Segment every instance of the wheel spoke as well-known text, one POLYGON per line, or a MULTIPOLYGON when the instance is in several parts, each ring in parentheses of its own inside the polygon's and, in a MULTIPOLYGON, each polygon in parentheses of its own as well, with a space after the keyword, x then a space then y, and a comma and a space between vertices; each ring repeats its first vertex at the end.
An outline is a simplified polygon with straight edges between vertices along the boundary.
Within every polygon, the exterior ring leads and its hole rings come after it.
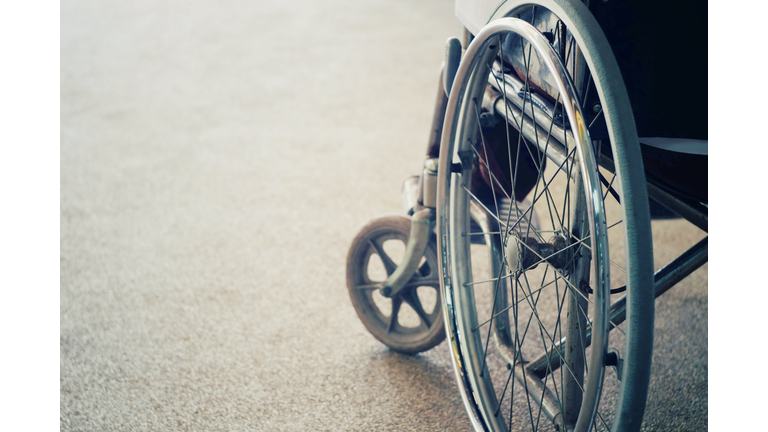
MULTIPOLYGON (((573 167, 576 163, 571 163, 567 169, 567 173, 566 190, 564 194, 563 210, 564 208, 563 216, 560 220, 561 227, 563 227, 564 231, 568 233, 572 233, 572 227, 564 228, 568 223, 570 221, 566 221, 566 215, 571 213, 571 203, 570 199, 571 197, 570 190, 571 182, 570 180, 572 172, 573 167)), ((564 134, 564 143, 566 150, 568 147, 567 134, 564 134)), ((574 142, 574 150, 578 147, 574 142)))
MULTIPOLYGON (((626 270, 620 265, 614 261, 613 260, 609 260, 611 264, 623 272, 626 273, 626 270)), ((584 244, 580 246, 590 251, 591 252, 592 251, 591 247, 586 245, 587 244, 584 244)), ((615 224, 610 227, 612 227, 616 225, 622 221, 620 221, 615 224)))
MULTIPOLYGON (((522 338, 520 338, 519 334, 516 330, 515 334, 516 344, 518 347, 518 353, 522 349, 522 345, 527 334, 527 331, 531 322, 532 317, 536 316, 535 317, 538 322, 540 331, 539 332, 541 336, 543 342, 545 330, 543 324, 536 311, 536 306, 535 306, 538 301, 538 295, 540 295, 540 289, 536 300, 531 307, 533 314, 530 315, 522 338)), ((551 201, 552 197, 548 187, 546 187, 539 197, 543 194, 546 198, 547 205, 550 210, 550 216, 552 213, 552 208, 551 201)), ((531 418, 531 423, 534 424, 533 417, 533 411, 531 407, 530 398, 528 394, 528 390, 527 381, 524 376, 524 385, 526 388, 526 396, 528 404, 529 411, 529 415, 531 418)), ((526 280, 526 284, 528 287, 528 294, 526 297, 530 305, 530 298, 533 294, 524 272, 523 276, 526 280)), ((492 322, 496 314, 494 314, 495 308, 495 293, 494 298, 494 305, 491 310, 492 314, 491 319, 488 321, 492 323, 492 322)), ((535 428, 537 428, 540 417, 541 411, 541 407, 540 405, 537 415, 537 420, 535 423, 535 428)), ((518 146, 517 150, 518 156, 516 157, 515 166, 517 166, 519 159, 520 144, 518 141, 518 146)), ((543 171, 540 167, 542 166, 537 164, 537 168, 539 173, 539 179, 541 179, 543 175, 543 171)), ((515 310, 515 329, 519 328, 517 320, 520 319, 518 315, 515 310)), ((485 361, 485 356, 487 355, 488 343, 489 341, 487 337, 486 342, 486 346, 484 355, 484 359, 483 364, 485 361)), ((562 164, 557 171, 550 181, 546 184, 548 186, 554 178, 560 171, 562 164)), ((506 224, 508 227, 511 213, 511 205, 507 217, 507 222, 506 224)), ((531 227, 533 224, 529 222, 526 235, 530 233, 531 227)), ((531 110, 535 122, 535 108, 531 105, 531 110)), ((521 214, 516 202, 514 202, 517 214, 521 214)), ((529 152, 529 154, 533 154, 528 146, 527 141, 523 144, 525 144, 529 152)), ((526 89, 527 87, 528 78, 529 78, 527 74, 528 68, 526 68, 526 89)), ((511 165, 512 165, 511 158, 511 151, 510 154, 510 172, 512 172, 511 165)), ((534 208, 535 200, 529 209, 529 211, 534 208)), ((552 224, 553 228, 557 228, 557 225, 554 224, 554 220, 552 220, 552 224)), ((518 306, 519 302, 514 300, 513 305, 518 306)), ((569 179, 570 177, 570 165, 566 168, 569 172, 569 179)), ((511 230, 507 230, 505 234, 508 235, 510 234, 511 230)), ((500 219, 499 215, 494 215, 498 221, 500 219)), ((514 170, 515 174, 513 177, 516 177, 518 170, 514 170)), ((537 190, 539 183, 537 180, 536 185, 537 190)), ((536 190, 534 190, 534 197, 536 197, 536 190)), ((522 134, 520 134, 518 140, 519 142, 522 134)), ((525 104, 527 98, 525 98, 523 104, 525 104)), ((566 162, 571 158, 566 158, 565 161, 566 162)), ((481 368, 481 372, 485 370, 484 368, 481 368)), ((510 412, 510 423, 511 421, 511 410, 510 412)), ((489 333, 492 326, 492 324, 489 328, 489 333)), ((505 239, 503 244, 506 244, 506 239, 505 239)), ((516 281, 516 286, 520 285, 516 281)), ((504 394, 503 392, 502 398, 503 400, 504 394)), ((558 214, 557 219, 560 219, 558 214)), ((522 221, 522 218, 517 219, 522 221)), ((551 336, 547 335, 552 340, 551 336)), ((529 50, 529 57, 530 55, 530 48, 529 50)), ((515 184, 513 179, 513 186, 515 184)), ((536 235, 540 238, 542 236, 536 235)), ((505 388, 504 392, 506 391, 506 384, 505 388)), ((503 73, 503 67, 502 69, 502 75, 503 73)), ((524 118, 520 120, 524 121, 524 118)), ((550 131, 551 129, 551 123, 550 125, 550 131)), ((561 230, 563 225, 561 224, 561 230)), ((540 255, 539 258, 543 258, 540 255)), ((557 326, 555 330, 557 332, 557 326)), ((535 199, 538 200, 538 197, 535 199)), ((502 89, 505 87, 501 87, 502 89)), ((536 231, 534 228, 534 232, 536 231)), ((546 343, 545 348, 546 350, 546 343)))
MULTIPOLYGON (((591 74, 588 74, 587 77, 588 78, 583 92, 583 99, 581 105, 582 107, 586 106, 587 98, 592 80, 592 78, 591 74)), ((602 112, 602 108, 601 106, 601 110, 602 112)), ((591 128, 591 123, 590 126, 591 128)))
POLYGON ((392 333, 397 325, 398 316, 403 300, 400 296, 395 296, 397 297, 392 298, 392 305, 391 310, 390 321, 387 329, 387 333, 392 333))
MULTIPOLYGON (((555 298, 558 300, 558 315, 553 333, 556 335, 560 324, 560 315, 562 308, 560 305, 559 296, 555 298)), ((555 384, 555 393, 558 406, 563 406, 562 401, 557 390, 557 386, 555 384)), ((550 375, 545 375, 544 383, 540 400, 543 400, 547 381, 550 375)), ((538 425, 540 420, 540 416, 542 411, 543 406, 539 403, 539 409, 537 415, 536 424, 538 425)), ((544 338, 540 327, 540 334, 541 340, 544 346, 545 353, 549 353, 546 348, 546 342, 544 338)), ((548 265, 542 277, 542 285, 546 278, 547 272, 549 269, 548 265)), ((538 303, 539 294, 535 303, 538 303)), ((557 281, 557 276, 555 276, 555 281, 557 281)), ((548 360, 549 363, 549 357, 548 360)))
MULTIPOLYGON (((517 204, 518 197, 514 196, 515 185, 517 181, 517 174, 519 170, 513 169, 511 157, 511 152, 508 151, 509 170, 513 196, 511 202, 515 207, 517 218, 515 225, 518 225, 523 218, 517 204)), ((505 118, 509 118, 509 110, 508 101, 506 93, 506 86, 501 86, 505 104, 505 118)), ((518 132, 518 140, 516 150, 515 163, 514 167, 518 167, 520 147, 520 141, 522 134, 518 132)), ((505 121, 505 135, 507 143, 507 149, 511 149, 509 130, 509 122, 505 121)), ((508 228, 510 220, 512 207, 511 204, 506 219, 506 223, 502 225, 508 228)), ((510 234, 508 229, 502 239, 502 245, 506 244, 507 238, 510 234)), ((502 77, 502 81, 506 82, 503 63, 501 69, 502 77)), ((503 43, 500 43, 500 51, 502 59, 504 58, 503 43)), ((525 114, 526 98, 523 98, 523 109, 520 113, 525 114)), ((524 122, 524 115, 520 115, 520 122, 524 122)), ((522 131, 522 126, 518 124, 518 131, 522 131)), ((528 224, 529 228, 532 222, 529 218, 528 224)), ((528 76, 526 70, 526 85, 528 76)), ((499 219, 498 214, 495 218, 499 219)), ((529 210, 533 209, 533 205, 529 210)))
MULTIPOLYGON (((612 188, 612 185, 615 180, 617 176, 614 174, 611 180, 607 186, 606 188, 606 192, 603 195, 603 200, 604 202, 607 197, 608 193, 611 192, 612 188)), ((616 201, 620 203, 620 201, 618 200, 616 201)))
POLYGON ((498 416, 500 412, 504 398, 506 394, 506 391, 513 373, 514 372, 513 367, 509 367, 510 371, 505 384, 504 389, 502 392, 502 395, 498 403, 498 406, 495 413, 494 412, 494 416, 498 416))
MULTIPOLYGON (((537 196, 535 195, 530 207, 524 212, 520 216, 516 222, 506 230, 507 235, 511 231, 515 229, 528 213, 533 211, 535 205, 544 194, 544 191, 537 196)), ((467 188, 463 185, 460 185, 486 212, 499 222, 502 226, 506 227, 507 225, 497 215, 492 212, 467 188)), ((573 154, 576 149, 574 148, 567 156, 565 160, 557 167, 559 172, 562 168, 562 167, 573 154)), ((541 242, 545 240, 540 236, 538 231, 534 229, 534 233, 541 242)), ((548 187, 554 179, 554 175, 545 186, 546 189, 548 187)), ((528 225, 531 226, 530 219, 528 225)), ((511 206, 510 211, 511 213, 511 206)))
MULTIPOLYGON (((574 154, 576 149, 574 148, 566 157, 564 161, 559 165, 557 171, 553 177, 549 179, 549 180, 544 186, 545 191, 541 192, 537 197, 535 194, 530 208, 523 213, 523 217, 527 212, 532 212, 535 205, 542 196, 545 196, 546 191, 554 180, 557 173, 561 170, 563 166, 570 158, 574 154)), ((517 225, 517 224, 515 224, 508 229, 513 231, 517 225)))
MULTIPOLYGON (((556 207, 550 190, 548 186, 561 171, 561 167, 555 172, 541 194, 545 196, 545 200, 553 229, 557 229, 558 225, 553 221, 558 220, 560 229, 564 232, 571 232, 565 226, 565 217, 568 212, 570 202, 569 198, 570 190, 570 180, 573 163, 567 163, 571 158, 565 158, 566 166, 566 190, 564 196, 563 208, 566 210, 561 217, 556 207)), ((526 334, 532 318, 535 317, 539 328, 539 333, 545 352, 547 352, 547 346, 546 339, 548 338, 554 346, 554 340, 547 330, 539 315, 536 307, 541 291, 539 290, 535 301, 531 305, 531 299, 533 293, 525 271, 523 271, 522 275, 529 293, 524 294, 525 299, 529 304, 532 313, 529 315, 528 324, 519 345, 522 346, 526 334)), ((527 382, 524 382, 526 389, 526 396, 528 399, 529 412, 532 424, 535 424, 534 430, 537 429, 541 411, 541 405, 539 405, 535 423, 534 423, 530 402, 527 392, 527 382)), ((556 335, 560 321, 560 316, 562 309, 562 305, 559 305, 558 318, 554 331, 556 335)), ((535 107, 531 106, 531 114, 535 125, 535 107)), ((540 180, 544 174, 540 166, 538 166, 540 180)), ((540 182, 537 181, 534 192, 535 197, 540 182)), ((545 262, 548 257, 544 258, 537 253, 536 254, 542 260, 539 262, 545 262)), ((532 224, 529 224, 526 234, 526 238, 530 232, 532 224)), ((528 88, 528 77, 526 74, 526 91, 528 88)), ((566 149, 568 148, 567 143, 567 137, 565 137, 566 149)), ((562 402, 558 397, 558 402, 562 407, 562 402)), ((553 256, 563 251, 559 251, 551 255, 553 256)), ((568 279, 562 278, 567 283, 569 283, 568 279)), ((550 131, 552 126, 552 121, 550 124, 550 131)), ((577 385, 580 380, 576 379, 577 385)), ((581 242, 574 244, 578 246, 581 242)), ((526 147, 528 146, 524 139, 526 147)), ((573 375, 573 371, 569 372, 573 375)), ((550 267, 547 264, 547 269, 550 267)), ((530 148, 528 150, 530 154, 530 148)), ((534 265, 530 267, 536 267, 534 265)), ((557 272, 556 269, 552 268, 557 272)))
MULTIPOLYGON (((621 202, 620 198, 618 194, 611 186, 613 182, 613 178, 610 183, 606 180, 602 173, 598 172, 598 175, 600 180, 602 184, 606 186, 607 189, 606 194, 609 193, 613 196, 616 201, 620 204, 621 202)), ((603 200, 605 200, 606 195, 605 194, 603 200)), ((614 174, 614 178, 615 180, 615 176, 614 174)))
MULTIPOLYGON (((542 339, 545 332, 547 336, 550 340, 554 340, 549 334, 546 329, 546 327, 540 318, 538 312, 536 308, 536 303, 532 303, 528 300, 528 304, 531 309, 531 316, 535 318, 539 326, 540 331, 544 331, 542 332, 542 339)), ((522 275, 525 281, 525 284, 528 288, 528 294, 526 297, 526 299, 530 299, 533 295, 530 289, 530 285, 526 275, 524 272, 522 275)))
MULTIPOLYGON (((519 304, 529 296, 525 296, 527 297, 511 304, 493 315, 492 319, 508 311, 513 307, 519 304)), ((532 294, 535 294, 554 284, 556 284, 557 278, 556 279, 540 287, 532 292, 532 294)), ((489 318, 482 323, 476 326, 473 331, 477 329, 490 322, 491 318, 489 318)))
MULTIPOLYGON (((558 284, 556 283, 555 286, 558 311, 557 318, 557 324, 554 332, 557 337, 557 332, 560 331, 560 336, 558 340, 562 341, 563 340, 561 320, 562 312, 568 290, 563 290, 563 294, 561 298, 558 284)), ((556 346, 554 342, 553 342, 549 350, 546 351, 547 355, 547 367, 549 371, 548 375, 552 374, 552 360, 549 354, 556 346)), ((554 386, 559 406, 563 406, 562 398, 556 386, 554 386)), ((562 368, 560 368, 560 383, 563 382, 564 377, 562 368)), ((558 348, 558 355, 562 358, 564 358, 564 354, 558 348)), ((555 280, 557 282, 558 277, 556 275, 555 280)))
POLYGON ((494 231, 496 232, 478 232, 462 233, 463 238, 464 237, 470 236, 487 235, 498 235, 503 234, 499 231, 494 231))
POLYGON ((598 118, 599 118, 603 111, 602 108, 602 106, 595 116, 588 126, 588 128, 591 128, 592 126, 598 118))
POLYGON ((388 276, 392 274, 396 270, 397 266, 392 260, 386 253, 381 245, 379 245, 375 240, 369 239, 370 245, 375 249, 381 260, 387 272, 388 276))
POLYGON ((506 226, 506 224, 500 219, 483 204, 481 200, 474 195, 468 188, 462 184, 461 186, 470 196, 473 199, 490 215, 495 218, 498 222, 504 226, 506 226))
POLYGON ((422 323, 428 328, 432 327, 432 323, 428 315, 424 310, 420 301, 416 293, 416 289, 412 289, 406 291, 402 293, 403 298, 408 305, 414 310, 419 317, 422 323))
MULTIPOLYGON (((518 135, 518 140, 516 148, 515 167, 517 167, 519 162, 519 156, 521 139, 524 144, 531 155, 533 155, 526 140, 520 132, 518 135)), ((493 74, 492 75, 504 93, 505 110, 508 119, 509 103, 506 97, 506 86, 500 84, 497 77, 493 74)), ((512 199, 518 218, 515 224, 516 227, 520 221, 524 220, 524 213, 521 214, 516 198, 512 199)), ((511 152, 509 158, 510 173, 515 172, 512 176, 513 193, 514 191, 514 186, 516 183, 517 174, 519 170, 515 169, 513 171, 512 167, 511 152)), ((534 159, 534 164, 539 173, 539 179, 543 174, 543 170, 540 169, 541 161, 538 165, 534 159)), ((506 135, 508 146, 509 148, 509 123, 505 121, 506 127, 506 135)), ((510 207, 506 218, 507 222, 504 226, 508 226, 511 216, 512 205, 510 207)), ((524 113, 527 100, 525 97, 523 103, 523 111, 524 113)), ((505 80, 503 65, 501 69, 502 76, 502 80, 505 80)), ((522 130, 519 121, 516 124, 519 130, 522 130)), ((530 230, 531 222, 529 219, 527 229, 530 230)), ((535 107, 531 103, 531 109, 534 113, 535 107)), ((545 149, 549 141, 549 135, 545 144, 545 149)), ((524 122, 524 118, 521 116, 520 122, 524 122)), ((533 203, 528 210, 529 211, 533 208, 533 203)), ((538 187, 538 180, 536 183, 536 187, 538 187)), ((534 189, 534 197, 536 195, 534 189)), ((498 216, 496 218, 500 220, 498 216)), ((515 229, 513 227, 509 229, 515 229)))
MULTIPOLYGON (((536 309, 535 304, 532 305, 529 299, 529 305, 532 309, 532 313, 535 317, 538 322, 540 327, 543 331, 543 336, 544 334, 554 347, 555 341, 546 329, 538 315, 536 309)), ((574 372, 566 362, 561 362, 561 368, 563 365, 567 369, 570 374, 574 379, 576 384, 582 392, 584 392, 584 388, 579 382, 574 372)), ((529 295, 525 298, 529 298, 532 296, 529 291, 529 295)), ((564 277, 563 280, 570 284, 564 277)), ((586 322, 589 322, 588 317, 586 322)))
POLYGON ((506 275, 494 278, 486 279, 487 280, 476 281, 464 283, 463 286, 467 287, 487 283, 500 281, 498 280, 502 279, 507 279, 514 276, 513 274, 506 274, 506 275))
MULTIPOLYGON (((553 206, 550 200, 554 201, 554 200, 548 187, 543 190, 546 194, 546 200, 553 229, 557 228, 554 222, 554 218, 559 219, 556 206, 554 207, 555 215, 552 215, 552 208, 553 206)), ((539 165, 534 162, 539 173, 540 180, 544 178, 544 172, 543 165, 544 160, 542 154, 539 165)), ((554 116, 550 122, 549 130, 547 140, 544 145, 544 153, 547 150, 552 129, 554 122, 554 116)), ((533 127, 536 125, 535 105, 531 103, 531 114, 533 127)), ((528 81, 528 72, 526 72, 526 81, 525 88, 528 95, 532 98, 528 81)), ((533 154, 527 140, 522 140, 528 150, 529 154, 533 154)), ((538 133, 535 136, 537 143, 536 144, 538 148, 542 148, 538 140, 538 133)), ((526 233, 526 237, 529 233, 531 228, 530 223, 526 233)), ((536 190, 539 184, 538 180, 534 192, 534 197, 536 194, 536 190)), ((528 63, 530 61, 530 47, 529 49, 528 63)), ((553 175, 553 179, 560 171, 559 170, 553 175)), ((561 100, 558 93, 557 101, 561 100)), ((568 175, 570 178, 570 169, 568 169, 568 175)), ((526 69, 528 69, 528 65, 526 63, 526 69)), ((567 140, 566 142, 566 150, 567 148, 567 140)), ((558 108, 556 104, 555 109, 558 108)))

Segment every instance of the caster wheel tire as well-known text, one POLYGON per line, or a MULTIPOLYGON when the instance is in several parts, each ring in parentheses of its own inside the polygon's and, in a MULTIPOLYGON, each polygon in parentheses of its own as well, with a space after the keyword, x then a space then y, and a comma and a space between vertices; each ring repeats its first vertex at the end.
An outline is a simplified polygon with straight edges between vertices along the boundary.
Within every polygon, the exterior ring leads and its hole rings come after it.
POLYGON ((403 289, 391 299, 379 293, 383 283, 395 270, 403 257, 409 237, 411 222, 409 218, 401 216, 386 216, 369 222, 358 234, 353 241, 347 258, 347 285, 352 303, 361 321, 374 337, 395 351, 407 354, 413 354, 425 351, 437 345, 445 339, 444 325, 441 307, 442 297, 440 286, 435 238, 430 239, 418 269, 403 289))

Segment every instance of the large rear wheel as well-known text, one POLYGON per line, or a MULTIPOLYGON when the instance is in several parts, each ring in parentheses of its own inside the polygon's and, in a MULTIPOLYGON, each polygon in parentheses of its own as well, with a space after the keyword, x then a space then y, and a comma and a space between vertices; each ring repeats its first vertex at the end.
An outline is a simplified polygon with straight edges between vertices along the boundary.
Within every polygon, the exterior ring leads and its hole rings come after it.
POLYGON ((599 27, 580 9, 574 18, 554 2, 544 7, 525 6, 514 13, 523 19, 505 18, 488 24, 469 45, 454 82, 445 118, 438 179, 438 216, 441 275, 444 288, 446 329, 452 344, 453 363, 466 407, 476 430, 639 430, 647 392, 652 344, 653 315, 652 250, 645 183, 631 110, 616 66, 606 56, 607 43, 599 43, 599 27), (522 197, 516 184, 532 163, 536 177, 533 189, 522 197), (609 140, 592 141, 590 127, 603 120, 609 140), (500 117, 504 124, 503 152, 499 150, 492 126, 500 117), (581 109, 589 90, 600 96, 588 113, 581 109), (572 18, 559 19, 557 12, 572 18), (611 364, 617 373, 606 372, 611 364), (590 69, 606 73, 592 75, 590 69))

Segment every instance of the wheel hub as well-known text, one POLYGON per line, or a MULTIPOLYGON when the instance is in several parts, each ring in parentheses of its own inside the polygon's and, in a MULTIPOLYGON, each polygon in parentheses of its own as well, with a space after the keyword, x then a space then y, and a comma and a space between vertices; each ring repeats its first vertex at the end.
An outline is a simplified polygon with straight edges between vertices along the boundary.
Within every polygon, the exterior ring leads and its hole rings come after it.
POLYGON ((548 242, 539 242, 536 238, 528 236, 524 236, 517 231, 513 231, 508 237, 505 249, 507 263, 511 272, 522 272, 536 268, 540 263, 545 262, 560 270, 566 271, 572 263, 573 258, 573 248, 570 247, 570 241, 564 236, 557 234, 550 238, 548 242))

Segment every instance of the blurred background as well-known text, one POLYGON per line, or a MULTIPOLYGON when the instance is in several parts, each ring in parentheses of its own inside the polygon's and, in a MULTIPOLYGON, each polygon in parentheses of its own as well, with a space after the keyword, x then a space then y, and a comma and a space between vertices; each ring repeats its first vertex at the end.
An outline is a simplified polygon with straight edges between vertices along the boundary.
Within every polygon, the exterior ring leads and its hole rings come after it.
MULTIPOLYGON (((427 353, 409 357, 392 352, 365 331, 349 301, 345 279, 346 252, 358 230, 376 216, 401 213, 400 188, 405 177, 419 173, 423 162, 445 39, 461 31, 450 0, 293 1, 289 2, 201 1, 66 1, 61 3, 60 426, 65 431, 138 430, 470 430, 457 388, 445 342, 427 353)), ((706 265, 657 301, 653 375, 645 422, 646 430, 704 430, 708 419, 708 269, 706 265)), ((663 265, 706 235, 680 219, 653 221, 656 268, 663 265)))

